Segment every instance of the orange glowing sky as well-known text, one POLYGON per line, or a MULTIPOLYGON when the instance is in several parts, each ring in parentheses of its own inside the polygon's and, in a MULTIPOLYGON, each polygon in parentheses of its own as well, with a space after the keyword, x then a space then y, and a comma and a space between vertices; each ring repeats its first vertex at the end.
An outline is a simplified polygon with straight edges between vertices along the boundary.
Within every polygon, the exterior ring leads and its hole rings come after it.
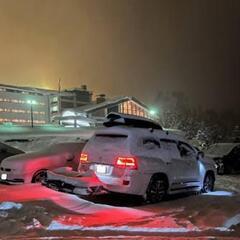
POLYGON ((228 107, 240 102, 239 91, 240 75, 239 71, 240 59, 239 49, 240 35, 239 31, 240 5, 238 0, 232 1, 203 0, 199 1, 187 0, 175 0, 169 1, 153 0, 0 0, 0 83, 52 88, 57 88, 57 81, 61 76, 63 88, 76 87, 85 84, 96 93, 105 93, 110 96, 119 95, 130 95, 135 96, 147 102, 153 101, 159 91, 170 91, 175 90, 182 91, 189 95, 193 102, 201 103, 207 106, 228 107))

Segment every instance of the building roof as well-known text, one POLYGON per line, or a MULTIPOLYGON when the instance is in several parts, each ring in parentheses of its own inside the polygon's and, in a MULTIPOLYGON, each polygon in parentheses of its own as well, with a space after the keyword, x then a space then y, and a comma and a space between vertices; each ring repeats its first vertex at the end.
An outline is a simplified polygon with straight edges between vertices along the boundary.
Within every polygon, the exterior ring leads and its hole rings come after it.
POLYGON ((83 112, 89 112, 97 110, 103 108, 111 106, 113 106, 122 102, 126 101, 131 100, 137 103, 147 110, 149 110, 147 106, 140 101, 134 97, 124 96, 120 96, 122 97, 116 97, 111 99, 107 99, 107 100, 101 103, 95 104, 97 103, 89 104, 76 108, 74 108, 74 111, 76 112, 80 111, 79 112, 85 111, 83 112))
POLYGON ((207 149, 206 153, 207 155, 218 156, 223 156, 229 154, 234 147, 239 146, 240 146, 240 143, 217 143, 212 145, 207 149))
POLYGON ((47 94, 56 93, 59 91, 47 89, 37 88, 22 86, 16 86, 12 85, 0 84, 0 88, 4 88, 18 91, 25 91, 33 93, 44 94, 42 95, 47 94))
POLYGON ((60 92, 60 94, 58 90, 47 89, 39 88, 38 88, 23 86, 16 86, 12 85, 0 84, 0 88, 10 89, 14 91, 18 91, 20 92, 27 91, 28 93, 35 94, 47 95, 52 94, 57 94, 61 96, 66 96, 74 94, 71 92, 75 91, 79 91, 88 92, 91 94, 93 93, 87 90, 82 89, 84 88, 78 88, 66 89, 60 92))

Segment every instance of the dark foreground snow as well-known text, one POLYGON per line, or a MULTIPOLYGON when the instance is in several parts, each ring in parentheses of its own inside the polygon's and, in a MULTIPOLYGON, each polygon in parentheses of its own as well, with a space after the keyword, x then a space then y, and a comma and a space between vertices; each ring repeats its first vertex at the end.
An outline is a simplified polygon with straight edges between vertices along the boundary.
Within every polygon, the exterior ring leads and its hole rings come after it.
POLYGON ((115 195, 109 195, 92 198, 90 202, 72 195, 53 191, 38 184, 13 186, 0 185, 0 238, 6 239, 74 239, 82 237, 92 239, 96 238, 113 239, 152 239, 161 237, 167 239, 175 238, 186 239, 190 238, 207 239, 211 236, 222 238, 236 239, 240 238, 240 197, 239 193, 228 191, 225 187, 227 181, 232 181, 237 183, 240 178, 239 176, 229 180, 229 177, 221 177, 217 183, 217 187, 220 187, 221 182, 225 183, 222 189, 211 194, 199 195, 185 195, 170 197, 168 200, 158 204, 146 205, 142 205, 138 200, 131 197, 115 195))

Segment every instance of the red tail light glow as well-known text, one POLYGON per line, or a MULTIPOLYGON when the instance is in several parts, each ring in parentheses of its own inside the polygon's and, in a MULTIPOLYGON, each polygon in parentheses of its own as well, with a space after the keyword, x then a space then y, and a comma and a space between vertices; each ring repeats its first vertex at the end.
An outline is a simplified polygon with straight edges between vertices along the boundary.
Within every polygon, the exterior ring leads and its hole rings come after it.
POLYGON ((124 168, 135 169, 135 171, 138 167, 137 168, 137 163, 136 158, 132 157, 118 157, 116 162, 116 166, 120 168, 124 168))
POLYGON ((87 163, 88 161, 88 154, 86 153, 81 153, 80 158, 80 163, 87 163))

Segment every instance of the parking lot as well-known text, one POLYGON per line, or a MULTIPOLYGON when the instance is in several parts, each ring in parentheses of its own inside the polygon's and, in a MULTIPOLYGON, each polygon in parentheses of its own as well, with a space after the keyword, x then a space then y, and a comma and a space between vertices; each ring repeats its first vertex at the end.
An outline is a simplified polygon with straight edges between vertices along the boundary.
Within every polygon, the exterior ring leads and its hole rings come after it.
POLYGON ((0 202, 21 203, 21 208, 12 207, 9 211, 0 207, 0 229, 1 237, 5 239, 14 237, 20 239, 24 236, 25 239, 37 239, 45 236, 60 237, 67 236, 69 239, 82 236, 94 238, 94 236, 107 236, 117 238, 134 235, 133 239, 142 239, 159 236, 168 238, 175 237, 179 237, 189 238, 198 237, 202 239, 212 236, 224 238, 238 238, 240 235, 240 211, 239 207, 240 197, 237 187, 233 192, 225 188, 229 185, 233 186, 234 182, 236 187, 240 176, 224 176, 218 178, 215 192, 203 195, 190 194, 186 195, 177 195, 169 198, 165 201, 157 204, 144 204, 137 198, 130 197, 125 195, 108 195, 100 196, 85 200, 73 195, 54 191, 44 187, 39 184, 20 185, 16 186, 4 185, 0 185, 0 202), (14 228, 11 226, 14 222, 14 228))

